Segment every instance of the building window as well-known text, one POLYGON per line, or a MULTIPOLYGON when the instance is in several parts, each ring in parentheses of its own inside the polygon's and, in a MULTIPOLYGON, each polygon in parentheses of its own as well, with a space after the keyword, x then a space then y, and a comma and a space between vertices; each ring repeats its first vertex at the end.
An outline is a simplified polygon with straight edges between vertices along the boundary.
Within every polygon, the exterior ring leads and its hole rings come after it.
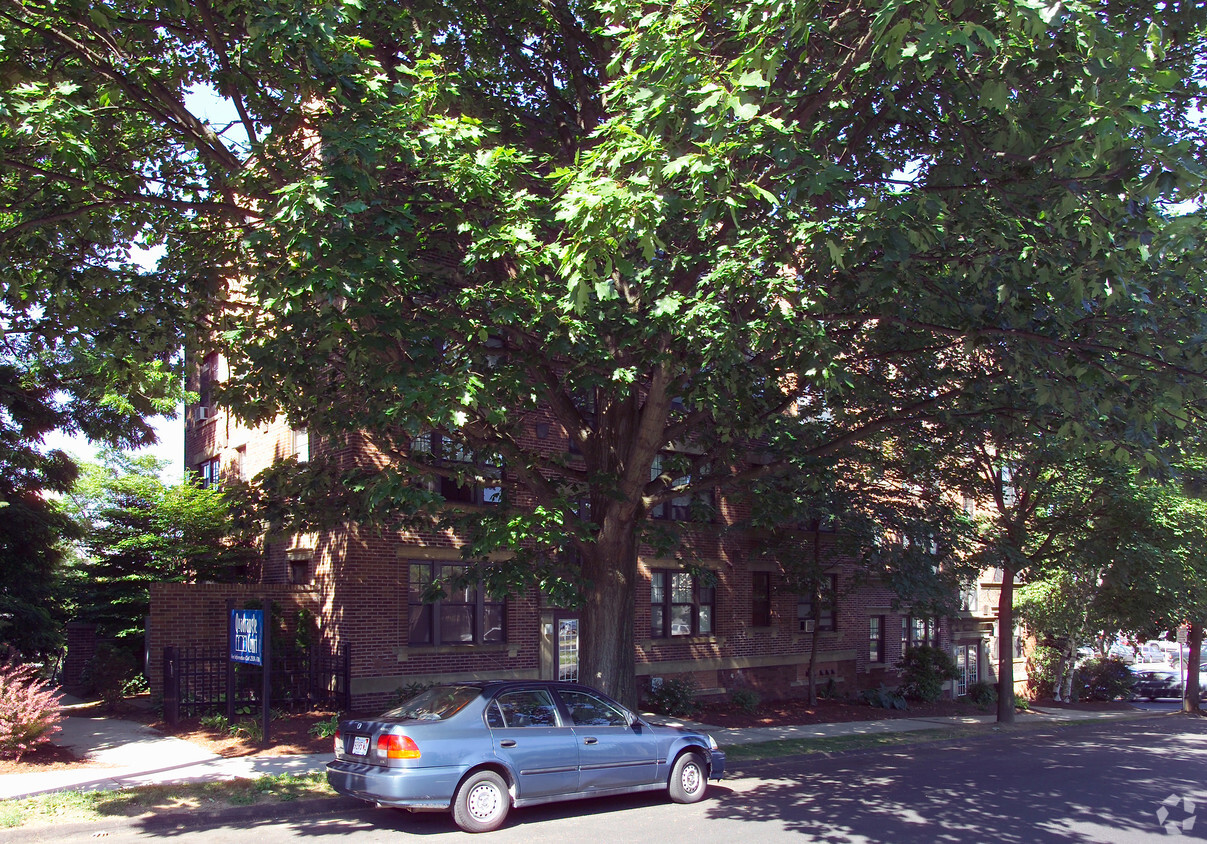
POLYGON ((292 452, 297 462, 302 463, 308 462, 310 458, 310 446, 308 428, 299 428, 292 431, 292 452))
MULTIPOLYGON (((437 433, 427 433, 414 438, 411 444, 410 455, 433 465, 453 469, 459 468, 469 474, 479 475, 485 478, 502 479, 501 458, 485 461, 477 460, 467 446, 437 433)), ((462 481, 455 477, 440 476, 433 479, 431 485, 432 491, 439 492, 444 501, 463 504, 492 505, 500 503, 502 499, 502 486, 494 484, 478 484, 462 481)))
MULTIPOLYGON (((650 518, 679 521, 711 522, 715 514, 715 503, 713 491, 709 489, 678 496, 654 506, 650 511, 650 518)), ((651 480, 656 480, 663 475, 680 470, 670 464, 690 459, 689 455, 660 454, 655 456, 651 469, 651 480)), ((689 473, 674 477, 671 486, 690 484, 693 476, 689 473)))
POLYGON ((310 567, 310 561, 307 557, 300 559, 292 559, 288 560, 288 573, 289 583, 296 585, 309 585, 312 581, 310 567))
POLYGON ((753 627, 769 627, 772 623, 772 599, 771 572, 756 571, 751 573, 752 583, 752 611, 751 622, 753 627))
POLYGON ((220 457, 215 457, 199 463, 197 469, 198 481, 201 488, 211 488, 218 489, 220 486, 220 457))
POLYGON ((413 561, 409 565, 409 643, 413 645, 468 644, 485 644, 505 641, 505 601, 490 599, 480 584, 473 583, 458 587, 451 582, 467 571, 466 565, 413 561), (432 603, 423 600, 438 584, 441 593, 432 603))
POLYGON ((832 632, 836 630, 836 602, 838 577, 835 573, 824 577, 816 596, 803 596, 797 603, 798 631, 808 633, 815 629, 819 632, 832 632), (814 608, 814 597, 818 600, 816 615, 814 608))
POLYGON ((695 577, 686 572, 654 571, 651 577, 651 638, 662 638, 697 635, 712 635, 713 629, 715 587, 700 585, 695 577))
POLYGON ((939 642, 939 618, 904 616, 901 619, 901 632, 902 654, 914 646, 925 645, 938 648, 939 642))
POLYGON ((247 475, 247 448, 245 444, 236 448, 235 465, 235 472, 238 479, 242 481, 248 480, 247 475))
POLYGON ((198 402, 195 413, 195 417, 198 422, 214 418, 214 387, 218 382, 218 365, 219 359, 217 354, 209 354, 203 358, 199 367, 198 388, 198 402))
POLYGON ((869 621, 869 661, 873 663, 885 663, 884 637, 885 616, 870 616, 869 621))
POLYGON ((967 645, 960 645, 955 647, 955 661, 957 673, 955 697, 967 695, 969 686, 978 682, 979 658, 979 642, 967 645))

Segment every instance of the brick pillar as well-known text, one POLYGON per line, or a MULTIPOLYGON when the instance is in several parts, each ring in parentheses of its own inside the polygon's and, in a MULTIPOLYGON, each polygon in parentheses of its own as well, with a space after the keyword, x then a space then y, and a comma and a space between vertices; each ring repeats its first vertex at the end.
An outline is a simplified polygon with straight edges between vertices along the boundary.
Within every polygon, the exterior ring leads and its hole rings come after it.
POLYGON ((97 626, 91 623, 81 622, 68 622, 67 627, 67 649, 62 672, 62 687, 69 693, 77 693, 82 690, 83 675, 88 663, 95 654, 97 642, 97 626))

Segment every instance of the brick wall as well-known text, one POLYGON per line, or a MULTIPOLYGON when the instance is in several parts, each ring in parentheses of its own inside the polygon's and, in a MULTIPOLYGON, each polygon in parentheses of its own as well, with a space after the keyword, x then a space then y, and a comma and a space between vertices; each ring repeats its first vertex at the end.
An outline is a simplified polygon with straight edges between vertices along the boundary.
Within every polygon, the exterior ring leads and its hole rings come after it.
MULTIPOLYGON (((149 663, 148 670, 152 696, 161 696, 163 689, 163 651, 166 646, 181 648, 225 649, 228 645, 228 627, 227 600, 234 600, 236 608, 242 608, 246 602, 268 600, 279 606, 287 627, 293 631, 298 610, 306 608, 319 617, 320 607, 318 592, 312 587, 276 585, 158 583, 150 586, 151 610, 148 643, 149 663)), ((326 633, 320 619, 320 634, 326 633)))

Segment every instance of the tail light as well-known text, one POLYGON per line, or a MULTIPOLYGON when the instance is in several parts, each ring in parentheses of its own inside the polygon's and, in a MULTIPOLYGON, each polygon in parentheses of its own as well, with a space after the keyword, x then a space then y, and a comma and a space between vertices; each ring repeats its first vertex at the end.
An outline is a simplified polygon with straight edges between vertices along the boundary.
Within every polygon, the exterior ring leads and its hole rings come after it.
POLYGON ((377 748, 378 755, 384 756, 388 759, 418 759, 421 755, 419 749, 414 741, 409 736, 392 734, 384 734, 378 737, 377 748))

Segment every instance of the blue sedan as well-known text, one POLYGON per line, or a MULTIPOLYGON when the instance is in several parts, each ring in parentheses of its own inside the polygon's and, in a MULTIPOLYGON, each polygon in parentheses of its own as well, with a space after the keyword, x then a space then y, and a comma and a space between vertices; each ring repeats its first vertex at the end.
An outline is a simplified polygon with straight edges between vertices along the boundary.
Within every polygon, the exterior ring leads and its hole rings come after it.
POLYGON ((496 830, 512 808, 589 797, 665 789, 674 802, 689 803, 703 799, 709 779, 722 779, 726 759, 711 736, 693 730, 651 725, 598 691, 574 683, 534 682, 476 682, 434 687, 374 719, 342 719, 335 740, 335 760, 327 765, 327 779, 337 792, 377 804, 417 811, 452 811, 456 823, 467 832, 496 830))

